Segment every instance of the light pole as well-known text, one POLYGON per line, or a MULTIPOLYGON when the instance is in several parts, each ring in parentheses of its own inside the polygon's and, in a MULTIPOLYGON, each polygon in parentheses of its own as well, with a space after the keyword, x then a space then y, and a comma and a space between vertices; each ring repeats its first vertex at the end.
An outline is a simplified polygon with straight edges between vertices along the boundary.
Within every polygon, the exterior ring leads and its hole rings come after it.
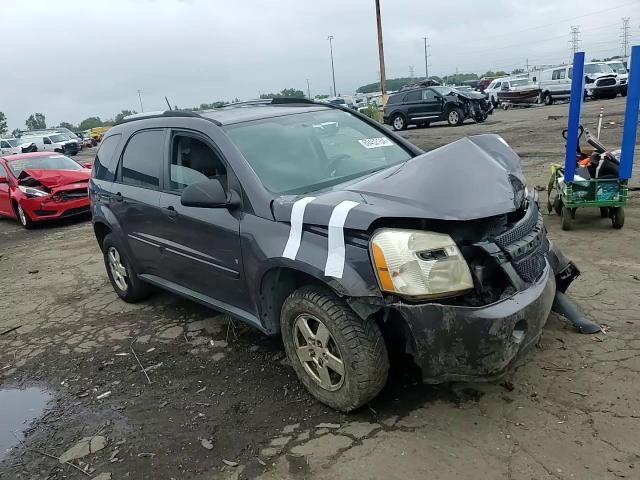
POLYGON ((380 4, 379 0, 375 0, 375 4, 377 25, 378 46, 379 52, 380 74, 380 83, 382 96, 383 106, 386 106, 387 99, 386 88, 386 80, 384 58, 382 30, 380 11, 380 4))
POLYGON ((310 89, 309 80, 308 78, 306 79, 307 85, 307 91, 308 97, 311 101, 310 89))
POLYGON ((332 41, 335 37, 332 35, 330 35, 326 38, 328 39, 330 44, 331 64, 332 71, 333 85, 334 97, 337 96, 336 89, 335 75, 334 64, 333 54, 332 45, 332 41))
POLYGON ((143 105, 141 98, 141 91, 139 88, 137 91, 139 98, 140 105, 141 111, 142 112, 144 112, 143 105))
POLYGON ((425 66, 425 78, 427 79, 429 78, 428 71, 428 47, 427 43, 428 37, 423 37, 424 43, 425 66))

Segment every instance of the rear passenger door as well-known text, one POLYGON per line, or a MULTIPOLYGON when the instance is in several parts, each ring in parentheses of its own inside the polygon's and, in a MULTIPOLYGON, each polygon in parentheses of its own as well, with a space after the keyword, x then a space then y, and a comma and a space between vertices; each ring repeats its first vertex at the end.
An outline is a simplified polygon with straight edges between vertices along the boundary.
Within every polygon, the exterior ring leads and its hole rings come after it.
POLYGON ((229 192, 229 179, 233 174, 216 145, 207 137, 185 130, 176 129, 171 132, 168 160, 164 170, 165 180, 164 192, 160 195, 160 208, 163 216, 161 238, 163 249, 162 261, 165 268, 166 279, 180 286, 224 304, 241 307, 247 305, 247 296, 244 284, 239 229, 239 209, 186 207, 181 204, 181 194, 187 186, 208 179, 218 179, 225 189, 229 192))
POLYGON ((404 98, 403 102, 406 106, 407 110, 407 114, 410 120, 415 120, 425 116, 425 107, 422 98, 422 90, 414 90, 407 93, 404 98))
POLYGON ((152 129, 135 132, 129 139, 121 155, 116 180, 111 188, 110 209, 119 222, 133 256, 132 261, 138 273, 160 275, 162 271, 159 236, 163 215, 160 211, 159 204, 166 135, 166 129, 152 129))

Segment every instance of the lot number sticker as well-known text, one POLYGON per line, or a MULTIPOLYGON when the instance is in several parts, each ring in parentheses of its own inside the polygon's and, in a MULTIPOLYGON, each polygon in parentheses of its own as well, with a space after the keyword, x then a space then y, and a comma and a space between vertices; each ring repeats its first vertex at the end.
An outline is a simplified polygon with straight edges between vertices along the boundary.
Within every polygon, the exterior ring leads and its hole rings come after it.
POLYGON ((380 137, 378 138, 372 138, 357 140, 361 145, 368 149, 378 148, 388 146, 393 146, 393 144, 388 138, 384 137, 380 137))

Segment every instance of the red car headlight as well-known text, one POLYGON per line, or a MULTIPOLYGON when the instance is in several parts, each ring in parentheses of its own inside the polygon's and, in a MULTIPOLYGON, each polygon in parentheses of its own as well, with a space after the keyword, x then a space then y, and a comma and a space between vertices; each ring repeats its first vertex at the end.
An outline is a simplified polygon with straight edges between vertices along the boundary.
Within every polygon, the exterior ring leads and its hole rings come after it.
POLYGON ((34 198, 35 197, 41 197, 49 195, 49 192, 44 191, 33 187, 28 187, 23 185, 19 185, 18 187, 20 191, 26 195, 28 197, 34 198))

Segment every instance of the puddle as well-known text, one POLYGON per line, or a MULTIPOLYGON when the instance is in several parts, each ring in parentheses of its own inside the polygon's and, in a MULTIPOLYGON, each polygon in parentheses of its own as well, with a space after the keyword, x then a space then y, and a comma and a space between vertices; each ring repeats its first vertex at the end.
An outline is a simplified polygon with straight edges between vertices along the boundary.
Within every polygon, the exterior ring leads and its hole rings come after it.
POLYGON ((45 391, 35 387, 32 387, 21 390, 17 389, 0 389, 0 460, 4 458, 12 447, 18 443, 15 434, 22 440, 23 438, 23 432, 33 420, 40 417, 46 406, 47 402, 51 399, 51 395, 45 391))

